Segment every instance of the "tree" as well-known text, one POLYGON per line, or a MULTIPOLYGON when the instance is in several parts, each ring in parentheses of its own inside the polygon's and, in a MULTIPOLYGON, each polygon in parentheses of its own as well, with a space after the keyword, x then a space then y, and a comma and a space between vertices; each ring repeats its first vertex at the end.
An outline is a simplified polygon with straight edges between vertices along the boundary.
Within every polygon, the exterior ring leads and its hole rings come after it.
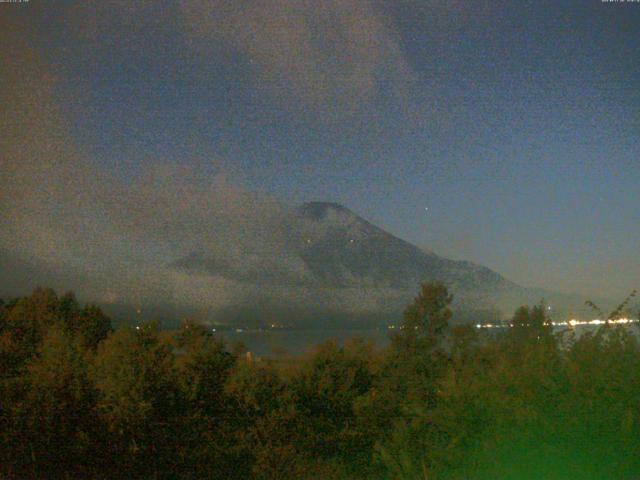
POLYGON ((612 320, 617 320, 627 313, 628 308, 630 304, 637 295, 637 290, 633 290, 629 295, 608 314, 604 314, 603 310, 596 304, 592 301, 588 300, 584 303, 588 306, 596 313, 600 319, 606 319, 607 326, 612 320))
POLYGON ((297 470, 295 460, 299 453, 295 440, 296 436, 300 437, 303 433, 297 420, 297 415, 292 410, 292 399, 284 381, 272 365, 244 360, 237 362, 225 386, 225 390, 231 411, 227 418, 234 433, 235 444, 231 453, 234 457, 236 470, 231 478, 263 478, 268 479, 291 478, 297 470))
POLYGON ((42 340, 46 336, 48 329, 55 325, 60 324, 69 336, 78 337, 82 343, 91 348, 95 348, 98 342, 105 338, 111 327, 110 319, 96 306, 90 306, 80 307, 73 293, 69 292, 59 298, 52 289, 36 288, 30 296, 21 298, 0 308, 0 364, 5 374, 13 375, 36 351, 42 340))
POLYGON ((378 460, 393 476, 410 478, 430 472, 436 463, 437 449, 443 446, 443 436, 441 428, 433 419, 433 413, 438 407, 442 383, 450 364, 450 353, 444 348, 448 333, 448 323, 452 315, 450 308, 452 297, 445 286, 439 283, 426 283, 421 286, 420 293, 405 310, 401 333, 393 337, 388 355, 384 362, 378 379, 367 399, 360 404, 361 412, 378 424, 373 432, 380 440, 376 446, 378 460))
POLYGON ((100 308, 94 305, 86 305, 82 309, 71 291, 60 297, 58 309, 59 315, 67 330, 71 335, 79 337, 84 344, 88 347, 94 349, 100 341, 104 340, 112 329, 110 319, 104 314, 100 308))
POLYGON ((24 396, 14 409, 17 430, 12 447, 18 451, 16 470, 42 477, 51 478, 74 472, 75 476, 88 476, 92 471, 92 464, 94 441, 97 435, 97 425, 94 408, 95 394, 87 375, 87 354, 82 345, 67 335, 61 325, 53 325, 47 332, 35 356, 27 365, 21 380, 24 396))
POLYGON ((90 372, 98 391, 98 410, 109 431, 109 456, 113 463, 123 469, 113 475, 151 475, 161 471, 173 471, 175 462, 171 431, 173 418, 180 412, 179 389, 174 368, 174 359, 170 346, 160 342, 157 324, 146 324, 135 328, 122 328, 110 334, 98 347, 90 372))
POLYGON ((325 462, 336 461, 343 463, 366 465, 370 459, 372 443, 357 423, 355 408, 358 399, 367 394, 373 385, 374 375, 372 364, 373 356, 372 346, 360 340, 354 340, 341 347, 332 342, 327 342, 319 346, 316 351, 292 380, 291 388, 293 392, 296 410, 300 412, 314 437, 308 439, 306 447, 309 453, 325 462))
POLYGON ((216 338, 203 326, 195 323, 185 322, 175 336, 175 341, 178 354, 176 360, 181 386, 191 407, 199 411, 204 415, 215 416, 220 414, 224 409, 224 386, 236 361, 237 357, 226 350, 224 342, 216 338))
POLYGON ((439 283, 426 283, 421 286, 421 292, 405 310, 403 322, 400 333, 392 337, 391 348, 387 367, 396 373, 388 372, 383 376, 394 377, 398 380, 393 390, 401 394, 408 394, 412 392, 423 401, 433 397, 433 387, 435 380, 442 372, 448 361, 448 355, 444 348, 444 342, 448 333, 448 323, 452 315, 450 307, 452 297, 445 286, 439 283))
POLYGON ((527 306, 522 306, 517 309, 510 323, 509 338, 517 342, 553 342, 553 327, 551 319, 548 315, 548 309, 542 301, 541 303, 531 308, 527 306))
POLYGON ((109 317, 104 314, 100 308, 94 305, 88 305, 83 308, 70 320, 69 325, 70 330, 76 335, 90 348, 95 349, 100 342, 107 338, 108 333, 112 331, 111 321, 109 317))
POLYGON ((411 338, 424 339, 435 345, 438 341, 448 329, 448 323, 451 318, 452 314, 450 307, 453 297, 448 292, 447 288, 442 283, 423 283, 419 294, 409 306, 405 310, 403 328, 405 336, 411 338))
POLYGON ((58 297, 52 289, 36 288, 30 296, 18 299, 11 307, 6 315, 4 323, 4 331, 0 333, 0 365, 3 376, 7 377, 16 375, 28 359, 34 355, 49 327, 59 320, 58 309, 58 297))
POLYGON ((225 392, 225 385, 237 360, 236 356, 226 351, 224 342, 214 337, 204 326, 191 322, 184 322, 174 336, 176 355, 177 376, 180 387, 183 404, 183 412, 175 429, 175 436, 178 446, 175 455, 180 457, 179 478, 208 478, 214 476, 233 478, 234 467, 232 422, 227 421, 234 411, 225 392))
POLYGON ((0 298, 0 335, 5 330, 7 326, 6 322, 8 314, 8 310, 6 306, 4 301, 0 298))

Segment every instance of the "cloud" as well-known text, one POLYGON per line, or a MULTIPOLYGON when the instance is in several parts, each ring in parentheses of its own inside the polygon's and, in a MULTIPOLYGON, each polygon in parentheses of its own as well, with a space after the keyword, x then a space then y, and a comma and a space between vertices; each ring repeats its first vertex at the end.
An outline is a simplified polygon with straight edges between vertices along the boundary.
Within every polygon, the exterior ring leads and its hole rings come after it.
MULTIPOLYGON (((3 45, 12 45, 0 51, 7 87, 1 90, 0 145, 1 158, 0 263, 11 267, 0 270, 0 293, 8 292, 15 285, 43 283, 59 289, 73 289, 86 300, 138 304, 165 302, 181 308, 215 309, 247 304, 284 303, 363 312, 382 308, 393 309, 406 302, 406 291, 372 287, 320 288, 308 280, 311 273, 292 245, 299 241, 297 230, 320 236, 332 233, 315 231, 323 226, 296 224, 286 206, 265 195, 253 193, 222 174, 213 176, 180 165, 180 159, 141 165, 138 177, 124 179, 85 154, 72 137, 73 126, 61 107, 57 86, 65 80, 41 57, 27 26, 18 20, 5 20, 0 36, 3 45), (187 271, 171 265, 192 253, 217 261, 221 271, 187 271), (264 272, 292 280, 286 285, 264 281, 264 272)), ((297 108, 329 111, 336 115, 349 114, 387 93, 400 98, 413 75, 404 56, 398 34, 372 2, 349 0, 319 3, 271 0, 266 2, 186 2, 178 4, 184 33, 194 49, 210 54, 214 49, 237 50, 255 69, 256 85, 265 87, 278 99, 297 108)), ((87 54, 108 31, 119 54, 136 49, 131 42, 140 29, 153 28, 154 20, 169 22, 164 12, 136 5, 113 4, 107 9, 92 3, 73 12, 72 19, 92 18, 86 25, 87 54), (113 34, 134 25, 134 37, 113 34)), ((345 227, 336 217, 328 223, 345 227)))
POLYGON ((360 114, 373 105, 383 102, 408 108, 415 75, 403 47, 396 20, 385 12, 380 3, 372 0, 336 0, 321 2, 310 0, 181 0, 161 2, 126 2, 118 0, 111 2, 87 1, 73 6, 59 7, 65 20, 63 28, 79 40, 73 47, 75 56, 88 65, 99 61, 98 51, 115 64, 135 57, 148 64, 178 55, 189 64, 196 64, 200 72, 224 69, 230 62, 242 73, 238 81, 243 82, 248 79, 253 88, 279 106, 320 120, 360 114), (167 37, 180 47, 170 52, 166 47, 167 37))
POLYGON ((302 111, 310 106, 328 113, 353 113, 387 95, 403 102, 413 73, 404 53, 398 33, 374 3, 364 0, 338 0, 326 2, 307 0, 271 0, 260 2, 228 0, 207 1, 201 0, 184 0, 179 3, 186 32, 194 47, 208 53, 221 49, 238 52, 251 65, 256 85, 265 88, 278 100, 290 106, 298 104, 302 111))
POLYGON ((278 252, 285 239, 279 226, 286 208, 266 196, 253 194, 222 175, 200 177, 199 172, 177 166, 178 162, 151 165, 137 178, 122 181, 115 172, 105 170, 78 148, 71 135, 71 125, 58 104, 56 94, 57 79, 30 42, 25 26, 18 21, 6 21, 1 34, 2 43, 12 47, 2 49, 0 56, 6 72, 6 87, 0 92, 3 107, 0 118, 0 147, 1 157, 0 260, 3 265, 18 267, 21 271, 3 269, 0 275, 0 290, 14 294, 13 285, 46 282, 60 289, 74 289, 90 300, 108 299, 124 302, 164 301, 168 302, 221 304, 232 300, 235 294, 242 301, 242 286, 221 278, 189 278, 169 267, 169 263, 197 247, 226 257, 261 248, 278 252))
POLYGON ((26 290, 42 284, 62 290, 73 289, 85 300, 138 305, 163 303, 179 307, 207 311, 251 302, 304 301, 314 298, 318 304, 336 302, 330 291, 320 298, 307 289, 275 285, 271 288, 258 280, 267 272, 279 277, 303 279, 309 273, 302 259, 290 253, 293 226, 289 208, 269 197, 251 192, 221 174, 212 176, 180 165, 179 161, 152 164, 143 168, 139 177, 123 180, 117 172, 105 170, 78 147, 71 134, 72 126, 59 105, 56 90, 58 79, 30 42, 19 22, 7 22, 1 34, 2 44, 14 46, 0 53, 2 64, 7 66, 7 88, 3 89, 0 128, 5 134, 0 139, 0 175, 2 179, 0 221, 0 295, 25 294, 26 290), (174 262, 194 252, 234 265, 232 274, 187 271, 171 266, 174 262))

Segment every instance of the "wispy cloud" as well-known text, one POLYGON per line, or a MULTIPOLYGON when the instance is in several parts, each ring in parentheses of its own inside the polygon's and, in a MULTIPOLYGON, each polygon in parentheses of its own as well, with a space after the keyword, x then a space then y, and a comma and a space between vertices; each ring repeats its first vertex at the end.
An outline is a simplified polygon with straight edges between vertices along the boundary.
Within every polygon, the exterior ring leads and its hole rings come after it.
POLYGON ((190 0, 180 2, 185 30, 195 48, 211 52, 221 48, 234 50, 249 64, 256 86, 263 89, 283 104, 303 110, 310 108, 330 116, 357 112, 383 97, 392 97, 399 102, 405 102, 413 74, 395 27, 373 2, 362 0, 340 0, 327 2, 282 0, 272 0, 261 2, 222 0, 212 1, 190 0))

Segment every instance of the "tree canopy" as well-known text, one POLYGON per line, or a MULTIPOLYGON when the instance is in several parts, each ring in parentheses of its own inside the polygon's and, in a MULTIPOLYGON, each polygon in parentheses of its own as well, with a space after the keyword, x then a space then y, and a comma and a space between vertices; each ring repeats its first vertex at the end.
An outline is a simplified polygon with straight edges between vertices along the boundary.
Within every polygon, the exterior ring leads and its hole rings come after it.
POLYGON ((0 474, 2 478, 70 478, 379 479, 598 479, 603 478, 634 479, 640 469, 640 344, 632 328, 607 324, 593 332, 553 331, 545 304, 519 308, 499 334, 487 334, 469 325, 450 325, 452 296, 442 284, 425 283, 405 312, 402 328, 383 349, 362 340, 324 343, 305 355, 258 358, 245 355, 199 323, 185 321, 177 331, 162 331, 157 323, 112 329, 108 317, 96 306, 81 306, 73 294, 58 295, 50 289, 37 289, 29 296, 0 304, 0 474))

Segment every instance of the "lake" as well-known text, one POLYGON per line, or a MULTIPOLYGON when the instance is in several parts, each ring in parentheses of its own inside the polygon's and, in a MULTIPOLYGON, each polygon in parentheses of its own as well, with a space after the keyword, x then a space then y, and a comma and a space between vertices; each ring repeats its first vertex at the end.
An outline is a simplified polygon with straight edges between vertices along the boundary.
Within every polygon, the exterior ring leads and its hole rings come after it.
MULTIPOLYGON (((311 350, 316 346, 326 341, 333 340, 340 345, 353 338, 360 338, 373 341, 376 346, 383 347, 389 344, 390 335, 396 330, 381 328, 373 328, 369 329, 316 329, 294 330, 245 330, 238 332, 233 330, 217 333, 230 345, 236 342, 242 342, 254 355, 261 356, 281 355, 285 354, 294 355, 299 355, 311 350)), ((593 325, 577 325, 572 328, 578 336, 588 332, 595 332, 598 327, 593 325)), ((558 332, 563 331, 569 331, 570 327, 557 326, 553 328, 558 332)), ((503 330, 501 327, 490 332, 497 334, 503 330)), ((483 333, 490 334, 486 329, 482 328, 483 333)))
POLYGON ((319 344, 333 339, 337 344, 342 345, 347 341, 354 338, 361 338, 372 341, 378 346, 386 346, 389 342, 389 331, 385 329, 363 329, 359 330, 335 329, 315 329, 311 330, 246 330, 242 332, 228 331, 218 334, 230 344, 241 341, 254 354, 259 356, 280 355, 284 354, 299 355, 309 351, 319 344))

